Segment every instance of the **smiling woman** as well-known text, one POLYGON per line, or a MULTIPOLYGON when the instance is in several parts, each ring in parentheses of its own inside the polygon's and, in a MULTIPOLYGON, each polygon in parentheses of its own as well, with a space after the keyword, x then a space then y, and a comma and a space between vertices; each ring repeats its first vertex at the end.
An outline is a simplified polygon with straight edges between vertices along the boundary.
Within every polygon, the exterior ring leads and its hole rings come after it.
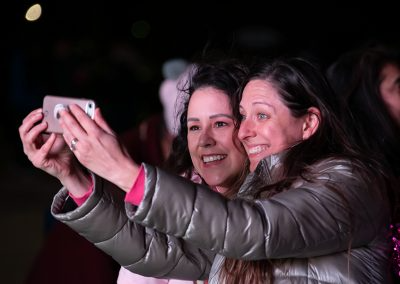
POLYGON ((194 168, 198 173, 206 182, 210 186, 217 187, 219 192, 223 192, 233 184, 237 180, 237 175, 242 169, 246 161, 246 157, 235 130, 236 126, 229 100, 225 92, 212 87, 205 87, 199 89, 194 92, 190 99, 188 110, 187 126, 188 130, 188 143, 190 155, 193 163, 194 168))
POLYGON ((310 107, 307 112, 296 116, 291 115, 291 111, 282 100, 279 92, 274 85, 267 81, 260 79, 249 82, 244 89, 240 106, 240 110, 242 118, 241 126, 239 136, 247 152, 250 162, 250 170, 254 171, 258 164, 263 158, 280 152, 309 138, 317 130, 321 114, 318 109, 314 107, 310 107))
MULTIPOLYGON (((197 64, 188 76, 190 78, 187 85, 183 85, 183 105, 178 133, 174 141, 172 154, 169 159, 169 170, 191 179, 196 182, 210 185, 212 189, 228 196, 232 190, 235 194, 239 188, 236 184, 240 184, 247 171, 246 155, 237 137, 238 124, 236 112, 239 101, 239 95, 238 90, 246 75, 246 68, 234 60, 221 62, 197 64), (224 192, 225 188, 229 188, 230 192, 224 192)), ((185 271, 186 276, 178 275, 182 279, 204 279, 208 276, 203 270, 196 267, 196 259, 192 259, 191 246, 176 246, 172 255, 162 259, 157 251, 171 251, 170 242, 178 244, 183 241, 167 235, 160 240, 157 233, 151 246, 155 244, 154 249, 139 252, 142 260, 134 263, 121 262, 122 267, 118 279, 118 283, 183 283, 176 280, 156 279, 150 279, 144 276, 175 276, 170 273, 172 268, 185 271), (136 271, 138 266, 143 267, 136 271), (178 258, 173 257, 176 253, 178 258)), ((48 164, 37 161, 36 165, 41 165, 42 169, 59 177, 62 182, 71 185, 67 188, 77 204, 86 207, 90 202, 90 192, 89 185, 79 184, 82 180, 82 170, 79 165, 72 176, 64 177, 58 172, 66 166, 72 168, 76 167, 75 163, 67 165, 61 161, 70 160, 63 155, 70 157, 73 152, 65 152, 53 157, 55 163, 48 164), (84 191, 75 191, 71 190, 77 185, 84 191), (74 174, 78 174, 77 184, 70 181, 75 179, 74 174), (82 199, 75 197, 83 195, 82 199)), ((35 141, 43 143, 40 134, 45 128, 45 124, 34 125, 42 116, 39 111, 34 111, 25 119, 20 132, 27 155, 32 159, 42 151, 46 151, 51 142, 62 143, 62 137, 51 137, 38 149, 31 143, 35 141), (30 138, 31 132, 35 136, 30 138)), ((145 234, 147 240, 150 235, 141 226, 137 227, 130 222, 126 222, 121 228, 121 238, 127 232, 137 234, 138 244, 144 249, 147 244, 140 244, 145 234)), ((71 113, 63 111, 61 115, 62 125, 74 117, 74 106, 71 106, 71 113)), ((68 141, 75 138, 80 141, 76 146, 73 153, 81 152, 85 146, 78 136, 71 137, 65 132, 68 141)), ((207 272, 210 264, 209 258, 213 253, 205 252, 200 257, 200 261, 204 263, 207 272)), ((114 221, 115 214, 110 214, 109 224, 115 224, 122 220, 127 220, 127 216, 121 215, 114 221)), ((97 111, 96 122, 106 127, 103 120, 97 111)), ((122 199, 118 196, 115 201, 121 205, 122 199)), ((105 185, 109 190, 114 191, 111 184, 105 185)), ((110 206, 111 211, 118 207, 110 206)), ((103 222, 102 218, 98 216, 99 221, 103 222)))
POLYGON ((145 165, 143 186, 134 187, 129 195, 138 190, 144 190, 143 199, 131 202, 135 205, 126 209, 132 215, 132 220, 146 226, 181 237, 188 243, 217 252, 210 273, 210 283, 285 283, 289 282, 360 283, 390 283, 389 268, 390 241, 388 237, 390 214, 388 192, 394 189, 389 187, 380 162, 368 156, 350 141, 346 126, 340 123, 336 99, 320 69, 306 60, 299 58, 283 58, 261 63, 253 67, 249 80, 243 89, 240 111, 242 120, 238 134, 249 156, 251 172, 234 200, 222 200, 210 192, 202 191, 168 176, 149 165, 145 165), (172 196, 180 201, 172 203, 173 213, 164 204, 172 196), (212 212, 204 211, 212 205, 212 212), (203 234, 204 230, 213 233, 209 235, 203 234), (176 221, 177 216, 185 216, 176 221))
MULTIPOLYGON (((185 86, 184 81, 178 84, 182 89, 182 96, 176 101, 184 104, 180 114, 180 123, 177 136, 174 140, 172 153, 167 161, 167 168, 174 173, 180 174, 195 182, 208 185, 213 190, 226 196, 235 195, 247 172, 247 159, 243 148, 237 136, 238 124, 237 118, 233 112, 239 101, 238 91, 246 73, 245 67, 235 61, 229 61, 216 63, 196 64, 188 75, 189 79, 185 86)), ((137 283, 148 283, 149 279, 129 271, 127 267, 121 267, 118 284, 137 283)), ((161 280, 151 279, 155 283, 187 283, 173 279, 167 280, 161 280)), ((153 264, 148 263, 147 269, 151 269, 153 264)), ((155 259, 154 264, 161 263, 159 259, 155 259)))
POLYGON ((245 67, 235 60, 222 60, 217 63, 200 63, 193 69, 193 73, 189 76, 190 80, 183 90, 185 94, 183 99, 184 103, 180 116, 180 125, 177 136, 173 144, 173 150, 167 162, 168 167, 175 173, 182 173, 186 176, 199 175, 204 183, 227 196, 234 196, 247 172, 247 159, 243 148, 237 136, 239 124, 238 118, 239 90, 247 72, 245 67))

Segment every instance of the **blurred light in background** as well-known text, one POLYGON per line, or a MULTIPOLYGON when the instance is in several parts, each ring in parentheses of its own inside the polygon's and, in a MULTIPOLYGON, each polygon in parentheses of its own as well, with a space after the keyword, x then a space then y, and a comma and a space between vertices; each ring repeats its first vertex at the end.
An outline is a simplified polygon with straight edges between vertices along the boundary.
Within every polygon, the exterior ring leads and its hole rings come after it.
POLYGON ((35 21, 39 19, 41 15, 42 11, 41 5, 39 4, 34 4, 28 9, 25 15, 26 20, 31 21, 35 21))

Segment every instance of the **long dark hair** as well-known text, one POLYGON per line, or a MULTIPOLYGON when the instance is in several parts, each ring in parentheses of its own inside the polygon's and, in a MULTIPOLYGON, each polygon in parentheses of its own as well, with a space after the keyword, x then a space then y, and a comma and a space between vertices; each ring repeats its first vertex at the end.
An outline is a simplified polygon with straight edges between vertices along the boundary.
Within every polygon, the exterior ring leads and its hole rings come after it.
MULTIPOLYGON (((356 49, 347 52, 343 54, 328 68, 327 73, 328 78, 335 92, 335 95, 339 98, 343 122, 348 126, 353 135, 354 142, 375 158, 380 160, 386 166, 385 170, 388 175, 393 174, 394 177, 400 178, 400 125, 391 115, 384 102, 380 91, 380 87, 382 80, 382 69, 390 63, 400 68, 400 55, 397 50, 379 43, 368 43, 356 49)), ((397 207, 399 199, 399 194, 395 191, 391 191, 391 196, 393 215, 399 215, 397 207)))
MULTIPOLYGON (((188 108, 191 97, 197 89, 205 87, 213 87, 223 92, 228 98, 235 118, 239 117, 238 113, 240 100, 240 88, 247 74, 247 68, 240 61, 233 59, 225 59, 218 61, 212 60, 199 62, 195 64, 188 75, 188 79, 185 84, 180 84, 183 98, 183 103, 182 108, 179 114, 179 124, 177 136, 173 139, 172 150, 170 155, 166 162, 166 168, 175 173, 183 174, 189 177, 193 175, 193 166, 188 147, 187 134, 188 134, 187 123, 188 108)), ((245 166, 243 172, 236 182, 224 195, 230 197, 235 195, 241 183, 246 175, 247 171, 245 166)), ((233 135, 236 135, 239 127, 239 119, 234 120, 236 130, 233 135)))
POLYGON ((329 67, 327 74, 331 84, 334 89, 336 94, 341 101, 343 107, 348 107, 349 111, 345 112, 346 116, 346 123, 348 123, 354 132, 357 139, 357 143, 362 143, 364 147, 370 148, 371 152, 384 155, 385 160, 389 162, 391 167, 400 175, 400 126, 391 116, 382 98, 380 91, 380 86, 382 79, 381 71, 388 64, 392 64, 400 68, 400 60, 399 53, 395 50, 382 45, 372 45, 366 47, 351 51, 344 54, 335 62, 329 67), (368 136, 371 139, 363 139, 368 136))
MULTIPOLYGON (((340 123, 340 119, 337 113, 339 109, 339 103, 335 97, 321 69, 316 65, 304 59, 298 58, 278 58, 273 60, 260 63, 253 66, 248 80, 259 79, 267 81, 275 87, 279 94, 282 101, 290 110, 294 117, 305 115, 310 107, 315 107, 321 112, 318 130, 311 137, 288 149, 282 161, 283 171, 281 178, 272 184, 266 184, 264 175, 259 172, 259 166, 255 172, 255 177, 249 186, 252 196, 256 198, 267 198, 279 192, 289 189, 295 179, 300 176, 308 181, 313 174, 311 165, 324 159, 333 158, 343 158, 352 161, 355 167, 368 178, 375 175, 375 171, 380 169, 380 163, 363 154, 362 150, 348 140, 349 134, 344 126, 340 123)), ((247 261, 236 259, 226 259, 221 271, 220 277, 227 283, 258 283, 273 282, 273 264, 269 260, 247 261)), ((346 200, 339 188, 332 184, 331 189, 339 193, 346 205, 346 200)), ((349 209, 349 219, 352 217, 349 209)))

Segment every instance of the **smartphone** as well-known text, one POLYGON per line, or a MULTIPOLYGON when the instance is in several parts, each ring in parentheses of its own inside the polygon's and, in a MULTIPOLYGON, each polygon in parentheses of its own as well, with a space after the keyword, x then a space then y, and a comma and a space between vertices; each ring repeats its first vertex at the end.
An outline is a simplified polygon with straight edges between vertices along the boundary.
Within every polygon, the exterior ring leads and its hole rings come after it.
POLYGON ((42 108, 44 116, 43 120, 47 122, 48 126, 46 130, 47 133, 62 133, 63 131, 58 121, 59 115, 59 111, 63 109, 68 109, 70 104, 76 104, 81 107, 90 118, 94 118, 95 109, 96 105, 94 100, 83 98, 78 98, 66 97, 58 96, 46 95, 43 100, 43 106, 42 108))

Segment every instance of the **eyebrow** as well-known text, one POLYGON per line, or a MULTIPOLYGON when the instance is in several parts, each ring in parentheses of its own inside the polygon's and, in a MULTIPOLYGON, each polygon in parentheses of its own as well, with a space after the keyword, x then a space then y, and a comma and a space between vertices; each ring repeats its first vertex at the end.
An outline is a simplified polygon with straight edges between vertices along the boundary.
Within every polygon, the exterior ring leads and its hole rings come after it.
MULTIPOLYGON (((253 102, 252 105, 265 105, 273 109, 274 112, 276 112, 276 110, 274 106, 269 103, 260 101, 255 101, 257 102, 253 102)), ((243 106, 240 105, 239 108, 243 109, 243 106)))
POLYGON ((252 104, 254 105, 259 105, 257 104, 266 105, 275 110, 275 107, 269 103, 265 102, 257 102, 257 101, 252 104))
MULTIPOLYGON (((235 118, 231 115, 225 114, 216 114, 212 115, 208 118, 213 119, 220 117, 225 117, 230 119, 234 119, 235 118)), ((198 118, 190 117, 186 119, 188 120, 186 121, 199 121, 199 119, 198 118)))

